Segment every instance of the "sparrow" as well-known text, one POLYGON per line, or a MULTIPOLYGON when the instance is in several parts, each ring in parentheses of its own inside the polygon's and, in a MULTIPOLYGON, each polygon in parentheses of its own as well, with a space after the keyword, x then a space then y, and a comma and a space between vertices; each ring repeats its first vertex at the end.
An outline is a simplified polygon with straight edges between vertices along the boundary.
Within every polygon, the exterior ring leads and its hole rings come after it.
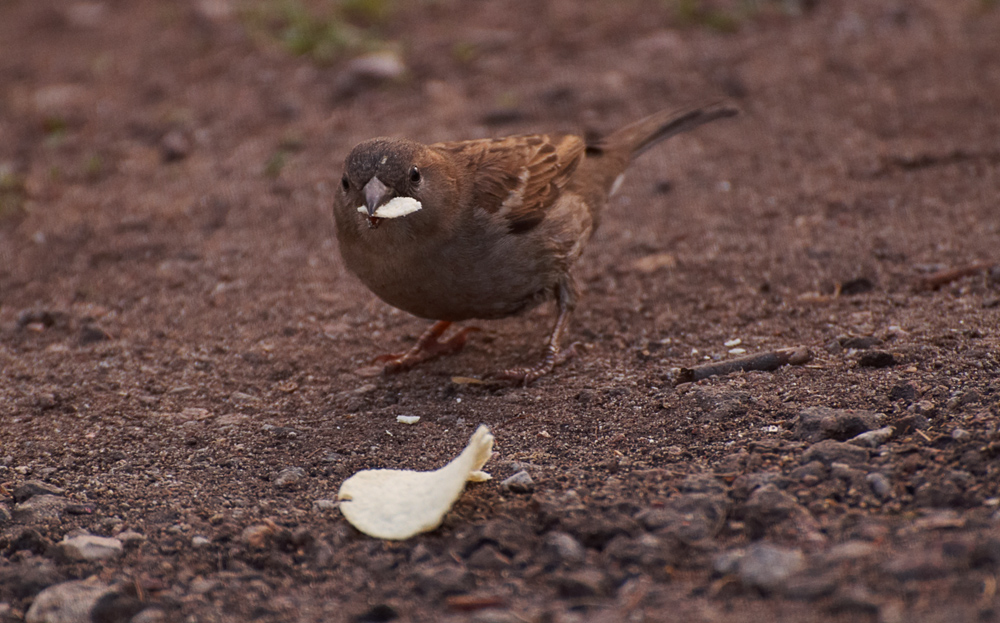
POLYGON ((495 376, 528 384, 549 373, 574 353, 560 346, 578 297, 571 270, 600 221, 608 199, 618 191, 630 162, 663 140, 715 120, 736 115, 737 108, 718 103, 679 111, 657 112, 591 143, 576 135, 527 134, 498 138, 424 144, 401 138, 374 138, 360 143, 348 154, 333 207, 340 252, 347 268, 384 302, 419 317, 436 321, 407 353, 378 357, 386 374, 406 370, 423 361, 461 349, 473 327, 466 327, 445 340, 440 339, 452 323, 472 319, 497 319, 515 316, 553 298, 559 311, 541 362, 532 367, 504 370, 495 376))

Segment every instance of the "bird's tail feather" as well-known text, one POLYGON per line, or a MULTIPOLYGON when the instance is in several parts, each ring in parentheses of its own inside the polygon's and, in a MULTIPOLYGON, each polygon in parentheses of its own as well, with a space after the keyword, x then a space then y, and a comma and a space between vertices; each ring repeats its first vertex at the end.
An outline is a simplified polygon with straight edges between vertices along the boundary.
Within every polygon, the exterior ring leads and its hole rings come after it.
POLYGON ((671 110, 658 112, 624 127, 609 135, 594 146, 599 149, 621 151, 632 154, 630 159, 634 159, 658 143, 678 134, 691 130, 701 125, 718 119, 737 115, 740 111, 735 107, 725 103, 719 102, 701 106, 697 106, 679 111, 671 110))

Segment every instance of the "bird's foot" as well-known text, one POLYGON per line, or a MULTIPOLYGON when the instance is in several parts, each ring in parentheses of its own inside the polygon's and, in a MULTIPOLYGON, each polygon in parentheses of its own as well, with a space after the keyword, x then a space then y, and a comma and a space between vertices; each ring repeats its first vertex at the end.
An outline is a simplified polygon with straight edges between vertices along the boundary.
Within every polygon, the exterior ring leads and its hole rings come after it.
POLYGON ((482 330, 478 327, 464 327, 446 340, 439 339, 452 323, 447 321, 439 321, 430 327, 418 340, 415 346, 405 353, 383 355, 375 358, 374 363, 384 363, 384 374, 394 374, 408 370, 421 363, 441 356, 458 352, 464 347, 469 333, 482 330))
POLYGON ((578 343, 574 343, 564 350, 549 348, 542 362, 533 367, 508 369, 491 375, 495 378, 512 381, 526 387, 539 378, 552 372, 556 367, 564 364, 575 356, 578 343))

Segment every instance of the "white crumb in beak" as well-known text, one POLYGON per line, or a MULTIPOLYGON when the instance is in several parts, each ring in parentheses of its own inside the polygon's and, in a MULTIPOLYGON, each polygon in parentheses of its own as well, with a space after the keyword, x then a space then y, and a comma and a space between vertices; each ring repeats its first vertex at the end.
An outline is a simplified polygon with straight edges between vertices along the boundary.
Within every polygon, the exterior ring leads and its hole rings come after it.
MULTIPOLYGON (((383 219, 389 219, 402 217, 422 209, 421 202, 410 197, 396 197, 378 208, 372 216, 383 219)), ((368 214, 366 206, 358 206, 357 211, 366 215, 368 214)))
POLYGON ((422 209, 422 204, 417 200, 410 197, 396 197, 377 209, 374 214, 375 217, 387 219, 402 217, 422 209))
POLYGON ((346 519, 361 532, 380 539, 402 540, 438 527, 446 514, 464 490, 467 481, 479 482, 490 479, 490 475, 480 470, 492 455, 493 437, 486 426, 480 426, 459 456, 440 469, 430 472, 387 469, 365 470, 355 474, 342 483, 337 497, 340 501, 340 509, 346 519))

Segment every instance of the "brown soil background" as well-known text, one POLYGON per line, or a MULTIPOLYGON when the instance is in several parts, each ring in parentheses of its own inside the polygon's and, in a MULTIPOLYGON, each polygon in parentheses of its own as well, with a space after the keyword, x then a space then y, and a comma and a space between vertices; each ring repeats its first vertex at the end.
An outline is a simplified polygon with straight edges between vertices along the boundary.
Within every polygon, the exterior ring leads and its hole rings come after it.
POLYGON ((999 434, 1000 272, 994 269, 1000 240, 1000 13, 991 2, 818 0, 795 16, 768 2, 727 33, 654 1, 442 0, 401 5, 374 28, 407 65, 405 77, 378 84, 357 80, 347 58, 319 65, 255 34, 225 2, 8 0, 0 7, 0 339, 0 481, 9 493, 31 478, 60 486, 78 507, 55 522, 0 521, 0 620, 19 621, 44 585, 96 575, 170 621, 884 621, 991 621, 1000 618, 999 434), (529 388, 455 384, 451 379, 534 362, 554 316, 550 307, 484 327, 462 353, 387 379, 359 375, 374 355, 407 347, 427 324, 376 301, 340 264, 329 207, 343 158, 354 143, 374 135, 402 135, 425 142, 536 131, 605 132, 648 113, 720 96, 738 102, 745 114, 674 139, 638 160, 576 270, 584 294, 568 338, 586 344, 579 357, 529 388), (353 531, 337 511, 318 508, 353 471, 375 467, 433 469, 451 459, 481 422, 497 435, 491 482, 470 487, 439 530, 402 543, 382 543, 353 531), (808 406, 881 412, 895 435, 854 464, 820 458, 796 426, 808 406), (728 356, 726 342, 737 337, 750 353, 801 344, 814 351, 811 365, 740 374, 672 387, 670 369, 728 356), (805 566, 778 586, 762 586, 718 558, 758 541, 802 552, 805 566), (75 527, 108 536, 134 529, 146 538, 116 561, 74 563, 55 557, 53 544, 75 527), (932 291, 918 287, 928 273, 977 262, 987 266, 932 291), (707 500, 681 524, 654 525, 649 512, 707 500), (504 493, 498 483, 522 468, 536 481, 531 495, 504 493), (582 559, 556 547, 553 533, 565 533, 584 547, 582 559), (873 348, 895 358, 886 368, 858 365, 873 348), (277 486, 274 476, 289 466, 305 470, 297 484, 277 486), (876 496, 864 476, 885 474, 892 490, 876 496), (40 564, 49 575, 35 586, 15 581, 40 564), (396 424, 400 414, 422 417, 415 427, 396 424), (769 481, 770 502, 752 492, 769 481))

